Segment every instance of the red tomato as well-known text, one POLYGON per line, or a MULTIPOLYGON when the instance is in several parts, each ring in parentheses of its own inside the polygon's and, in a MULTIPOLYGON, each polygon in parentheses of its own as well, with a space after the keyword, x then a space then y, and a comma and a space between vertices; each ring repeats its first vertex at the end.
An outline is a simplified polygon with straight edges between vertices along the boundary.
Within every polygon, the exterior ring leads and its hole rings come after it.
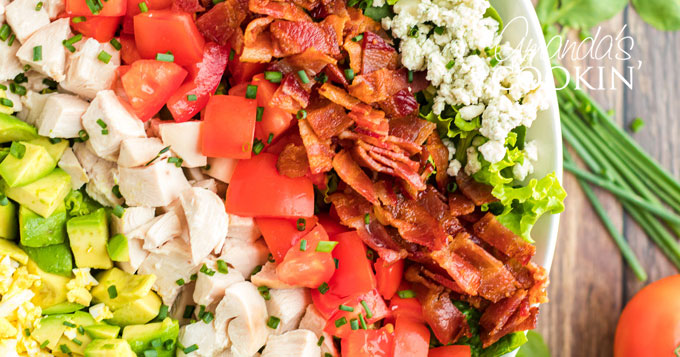
POLYGON ((338 268, 333 276, 328 283, 332 291, 337 295, 343 297, 355 294, 361 294, 376 288, 376 279, 373 272, 370 261, 366 258, 366 248, 356 232, 352 231, 335 235, 332 239, 338 242, 338 244, 333 251, 333 257, 338 260, 338 268))
POLYGON ((217 95, 210 98, 202 116, 204 123, 202 133, 202 154, 211 157, 223 157, 241 159, 251 158, 253 137, 256 115, 256 101, 242 97, 227 95, 217 95))
POLYGON ((245 97, 247 91, 247 87, 251 84, 249 82, 246 82, 233 86, 228 90, 228 94, 234 96, 245 97))
POLYGON ((202 61, 189 67, 189 75, 186 81, 173 94, 168 101, 167 107, 176 122, 183 122, 189 120, 197 114, 207 105, 209 99, 215 91, 219 84, 226 67, 228 55, 228 50, 224 47, 212 42, 210 42, 205 45, 202 61))
POLYGON ((74 32, 80 33, 87 37, 91 37, 102 43, 110 41, 114 36, 123 17, 86 16, 85 21, 81 21, 76 23, 71 20, 71 26, 74 32))
POLYGON ((678 297, 680 293, 680 275, 675 275, 655 282, 642 289, 628 303, 624 309, 617 325, 614 344, 614 357, 625 357, 634 356, 638 357, 653 356, 674 356, 674 352, 680 344, 680 303, 678 297))
POLYGON ((135 42, 134 37, 129 35, 121 35, 119 39, 121 45, 121 49, 120 53, 122 62, 129 65, 142 58, 137 50, 135 42))
POLYGON ((306 218, 295 218, 291 219, 283 218, 269 218, 261 217, 254 220, 261 232, 268 247, 274 258, 277 262, 281 262, 288 251, 300 238, 310 232, 316 225, 317 221, 316 217, 306 218), (305 220, 303 224, 299 219, 305 220))
POLYGON ((65 11, 70 16, 100 16, 109 17, 122 16, 126 14, 127 6, 127 0, 111 0, 98 2, 102 7, 96 14, 86 3, 91 2, 91 4, 97 3, 95 1, 87 0, 66 0, 65 5, 65 11))
POLYGON ((150 60, 138 60, 131 65, 129 70, 121 77, 121 82, 132 109, 140 120, 146 121, 156 114, 165 104, 172 93, 180 86, 188 72, 175 63, 150 60))
POLYGON ((430 331, 424 323, 413 320, 407 317, 398 317, 396 319, 394 335, 395 336, 394 353, 394 357, 427 357, 428 353, 430 337, 430 331))
POLYGON ((268 142, 271 133, 272 141, 288 129, 292 123, 293 116, 289 113, 275 106, 270 105, 271 100, 278 87, 278 85, 264 79, 264 74, 256 74, 252 80, 252 85, 258 86, 257 97, 258 106, 263 107, 263 112, 261 120, 256 123, 255 137, 264 142, 268 142))
POLYGON ((202 60, 205 41, 195 25, 192 15, 188 13, 168 10, 153 10, 134 16, 134 31, 137 48, 142 58, 155 58, 158 53, 165 53, 169 51, 174 55, 174 61, 183 66, 189 66, 202 60))
POLYGON ((340 224, 337 219, 331 217, 327 214, 318 215, 319 223, 322 224, 330 236, 332 237, 340 233, 346 232, 349 230, 340 224))
POLYGON ((376 272, 377 288, 382 297, 388 300, 392 298, 397 291, 402 280, 404 265, 404 261, 400 260, 392 264, 387 264, 382 258, 378 258, 374 265, 375 271, 376 272))
MULTIPOLYGON (((290 178, 279 174, 276 168, 277 156, 267 153, 262 153, 249 160, 240 160, 237 165, 227 191, 226 208, 229 213, 249 217, 282 217, 286 218, 305 217, 311 217, 314 213, 314 196, 313 187, 309 179, 303 177, 297 178, 290 178)), ((203 129, 207 127, 204 122, 203 129)))
POLYGON ((312 301, 315 306, 321 315, 327 320, 331 318, 333 314, 337 312, 339 306, 348 300, 347 298, 342 298, 336 295, 329 291, 323 294, 317 289, 311 289, 311 293, 312 301))
POLYGON ((360 314, 364 317, 366 324, 372 324, 389 316, 389 311, 385 303, 376 290, 372 290, 366 293, 358 295, 354 295, 345 299, 342 304, 350 307, 354 310, 350 311, 340 310, 339 305, 336 308, 336 310, 328 320, 324 329, 324 331, 334 336, 343 337, 352 331, 352 320, 356 320, 360 328, 360 314), (366 305, 370 313, 363 307, 362 300, 366 305), (343 320, 347 323, 342 324, 343 320))
POLYGON ((389 308, 391 312, 395 319, 402 317, 406 317, 418 321, 424 321, 422 311, 422 307, 419 301, 415 298, 411 298, 403 299, 396 295, 390 300, 390 304, 389 308))
POLYGON ((233 86, 246 82, 250 82, 255 74, 260 73, 264 71, 267 65, 266 63, 251 63, 241 62, 238 55, 234 55, 232 59, 228 62, 228 70, 231 75, 231 79, 230 84, 233 86))
POLYGON ((316 225, 313 230, 301 238, 299 242, 290 247, 283 260, 276 268, 277 275, 282 282, 296 286, 301 286, 309 288, 316 288, 330 278, 335 270, 335 267, 332 256, 329 252, 321 252, 317 251, 318 244, 323 241, 328 241, 328 236, 322 226, 316 225))
POLYGON ((392 332, 390 326, 386 326, 378 330, 359 330, 351 331, 341 342, 341 348, 343 356, 360 357, 364 357, 393 356, 392 352, 394 348, 394 337, 392 332))
POLYGON ((470 346, 466 345, 451 345, 449 346, 445 346, 436 348, 429 350, 428 357, 471 357, 471 351, 470 346))
POLYGON ((170 8, 174 2, 171 0, 127 0, 127 12, 126 17, 132 17, 142 12, 139 7, 140 3, 144 2, 149 10, 158 10, 170 8))

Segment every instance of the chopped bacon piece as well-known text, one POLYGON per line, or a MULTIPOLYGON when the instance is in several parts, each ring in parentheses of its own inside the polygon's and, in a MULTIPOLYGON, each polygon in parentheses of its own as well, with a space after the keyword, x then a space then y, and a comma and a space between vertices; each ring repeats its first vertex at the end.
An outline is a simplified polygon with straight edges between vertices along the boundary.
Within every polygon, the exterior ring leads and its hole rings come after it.
POLYGON ((327 82, 318 89, 319 94, 324 97, 337 104, 340 105, 346 109, 351 110, 361 102, 347 93, 346 91, 327 82))
POLYGON ((228 40, 228 46, 235 50, 236 53, 239 54, 242 52, 244 45, 244 35, 243 30, 239 27, 237 28, 236 28, 233 34, 228 40))
POLYGON ((274 17, 272 18, 294 21, 313 21, 302 9, 292 2, 285 1, 263 0, 249 0, 248 7, 250 11, 254 13, 274 17))
POLYGON ((453 304, 449 292, 441 286, 431 288, 427 288, 421 285, 414 284, 414 290, 416 290, 418 299, 422 306, 423 318, 431 328, 438 340, 444 344, 448 344, 457 340, 462 336, 470 333, 465 315, 458 310, 453 304))
POLYGON ((408 87, 406 78, 403 71, 394 71, 384 67, 367 74, 365 73, 355 77, 353 83, 348 87, 349 93, 364 102, 370 104, 384 101, 399 91, 408 87))
POLYGON ((408 88, 404 88, 395 93, 394 95, 390 96, 385 100, 379 103, 380 107, 391 117, 398 118, 407 116, 417 111, 419 107, 414 95, 410 92, 408 88))
POLYGON ((492 194, 493 187, 485 184, 479 183, 472 177, 467 175, 463 172, 459 172, 456 178, 457 185, 463 194, 472 201, 477 206, 497 201, 497 199, 492 194))
POLYGON ((456 191, 456 192, 449 194, 449 208, 452 215, 456 217, 470 214, 475 211, 475 204, 466 197, 460 193, 456 191))
POLYGON ((428 138, 422 155, 420 160, 427 160, 432 159, 437 170, 435 178, 438 186, 440 190, 445 190, 448 184, 449 176, 447 173, 449 152, 446 146, 445 147, 437 132, 433 132, 428 138))
POLYGON ((311 173, 316 174, 330 171, 332 168, 332 161, 334 154, 330 146, 330 140, 328 139, 321 141, 307 121, 304 119, 298 122, 298 124, 303 143, 307 151, 307 156, 311 173))
POLYGON ((307 108, 307 121, 319 138, 322 140, 328 139, 339 134, 352 125, 352 119, 348 116, 343 107, 335 103, 324 100, 312 107, 307 108))
POLYGON ((366 31, 370 31, 376 33, 382 31, 382 27, 380 23, 367 16, 365 16, 361 10, 353 7, 348 7, 347 10, 349 16, 349 20, 345 27, 345 34, 348 36, 353 37, 365 32, 366 31))
POLYGON ((339 46, 334 28, 330 24, 309 22, 305 21, 290 21, 276 20, 270 26, 274 43, 281 53, 276 56, 284 57, 300 53, 310 47, 314 47, 318 50, 337 58, 340 54, 339 46))
POLYGON ((400 197, 395 205, 387 205, 375 208, 376 214, 380 213, 384 221, 397 228, 402 238, 407 241, 421 245, 433 250, 441 249, 445 246, 448 235, 444 230, 437 219, 430 214, 418 201, 407 199, 400 197))
POLYGON ((262 17, 253 20, 248 24, 245 30, 244 35, 244 45, 249 46, 255 43, 259 34, 260 34, 267 30, 271 22, 275 19, 271 17, 262 17))
POLYGON ((201 4, 199 0, 173 0, 173 4, 172 8, 175 10, 186 12, 190 13, 201 12, 205 11, 205 9, 201 4))
POLYGON ((457 218, 450 214, 448 206, 444 200, 445 198, 440 195, 433 186, 428 186, 428 188, 417 196, 417 200, 421 206, 431 214, 434 218, 438 220, 444 229, 448 234, 453 236, 463 228, 457 218))
POLYGON ((349 61, 349 67, 353 70, 355 74, 360 74, 361 70, 362 62, 362 47, 360 43, 353 41, 351 37, 346 37, 343 45, 343 49, 348 53, 349 61))
POLYGON ((332 14, 323 19, 322 23, 329 25, 334 29, 336 36, 336 40, 338 44, 343 44, 343 32, 346 22, 350 19, 347 17, 340 16, 332 14))
POLYGON ((389 131, 389 123, 385 116, 384 112, 376 110, 371 110, 367 113, 361 110, 353 110, 349 113, 349 117, 354 120, 358 128, 362 128, 380 137, 384 137, 388 135, 389 131))
POLYGON ((526 290, 517 290, 513 295, 489 306, 484 312, 480 318, 480 326, 482 329, 482 339, 484 347, 491 345, 504 335, 511 332, 516 331, 519 326, 524 326, 524 322, 527 321, 527 325, 531 325, 535 322, 533 318, 533 310, 528 302, 526 290))
POLYGON ((398 55, 395 49, 391 46, 381 37, 370 31, 365 31, 363 34, 362 51, 363 49, 362 68, 362 73, 367 74, 383 68, 392 69, 392 70, 397 68, 398 60, 398 55))
POLYGON ((310 71, 314 74, 320 73, 327 65, 336 64, 337 60, 321 52, 314 47, 310 47, 303 52, 286 58, 285 61, 291 66, 296 69, 304 69, 310 71))
POLYGON ((285 176, 293 178, 302 177, 306 175, 309 171, 309 165, 307 159, 307 155, 305 147, 301 145, 296 145, 290 142, 282 151, 277 161, 277 169, 279 173, 285 176))
POLYGON ((196 21, 196 26, 205 38, 224 46, 228 44, 231 37, 240 30, 239 26, 246 17, 246 11, 238 0, 226 0, 217 4, 211 9, 199 17, 196 21))
POLYGON ((322 0, 315 8, 311 9, 310 14, 314 19, 320 20, 330 15, 335 14, 344 17, 349 18, 349 16, 346 5, 344 0, 322 0))
POLYGON ((304 88, 300 82, 296 73, 290 73, 285 75, 280 86, 277 89, 272 97, 270 104, 273 106, 277 106, 282 109, 292 114, 297 114, 299 110, 305 107, 309 104, 310 92, 304 88))
POLYGON ((323 2, 319 0, 291 0, 294 4, 307 10, 311 10, 317 7, 323 2))
POLYGON ((350 154, 347 151, 343 150, 333 157, 332 165, 339 177, 357 192, 375 206, 379 204, 373 184, 369 177, 366 174, 352 158, 350 154))
POLYGON ((527 264, 535 253, 535 246, 526 241, 511 231, 500 223, 493 214, 487 213, 481 220, 474 224, 474 234, 509 257, 517 259, 521 264, 527 264))
POLYGON ((447 272, 466 294, 474 296, 477 295, 481 280, 481 273, 475 267, 460 256, 452 251, 447 247, 444 248, 433 252, 432 251, 431 256, 437 264, 447 271, 447 272))
POLYGON ((244 44, 242 52, 239 58, 240 62, 261 63, 266 63, 270 62, 274 54, 271 39, 270 33, 267 31, 258 34, 256 39, 249 44, 244 44))
POLYGON ((349 83, 346 78, 342 70, 335 64, 331 64, 324 69, 324 73, 327 75, 329 80, 334 83, 340 84, 346 87, 349 83))

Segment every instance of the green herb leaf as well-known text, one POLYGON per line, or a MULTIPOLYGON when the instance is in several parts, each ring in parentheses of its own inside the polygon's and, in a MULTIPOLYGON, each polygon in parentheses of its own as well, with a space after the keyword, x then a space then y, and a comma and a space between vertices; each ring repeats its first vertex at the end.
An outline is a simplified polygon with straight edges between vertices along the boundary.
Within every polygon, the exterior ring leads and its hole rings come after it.
MULTIPOLYGON (((611 18, 623 10, 628 3, 628 0, 562 0, 560 8, 555 11, 544 21, 544 25, 551 25, 556 22, 569 27, 579 29, 588 29, 597 25, 602 22, 611 18)), ((645 1, 649 0, 641 0, 640 2, 645 1)))
POLYGON ((548 347, 540 334, 534 331, 527 331, 527 337, 528 341, 520 348, 518 352, 517 357, 551 357, 550 351, 548 347))
POLYGON ((680 30, 680 0, 630 0, 641 18, 645 21, 659 30, 670 31, 680 30))

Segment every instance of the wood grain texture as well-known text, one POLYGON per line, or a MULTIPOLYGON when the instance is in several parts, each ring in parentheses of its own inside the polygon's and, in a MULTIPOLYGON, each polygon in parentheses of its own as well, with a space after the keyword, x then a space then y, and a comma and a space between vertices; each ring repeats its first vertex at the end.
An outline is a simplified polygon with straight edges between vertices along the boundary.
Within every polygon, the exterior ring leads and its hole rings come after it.
MULTIPOLYGON (((542 308, 538 330, 544 336, 554 356, 611 356, 614 333, 619 314, 627 301, 646 284, 638 282, 621 258, 617 248, 601 224, 573 177, 567 173, 564 184, 569 196, 566 203, 566 211, 562 216, 556 254, 551 273, 549 296, 552 301, 542 308)), ((633 89, 629 90, 620 84, 618 90, 590 91, 604 108, 615 110, 617 122, 626 125, 636 117, 644 118, 646 125, 634 138, 677 177, 680 171, 680 124, 675 118, 680 111, 680 90, 677 83, 680 78, 677 62, 680 34, 661 32, 644 23, 630 6, 620 15, 602 25, 601 34, 616 36, 626 24, 625 34, 634 38, 635 46, 631 52, 632 58, 626 61, 608 60, 562 61, 574 73, 577 67, 604 66, 606 79, 612 67, 623 72, 627 66, 636 66, 641 61, 641 68, 635 71, 633 89)), ((677 272, 656 247, 644 234, 631 218, 624 214, 618 203, 608 194, 597 191, 614 224, 623 232, 649 275, 648 283, 677 272)), ((592 71, 583 78, 596 83, 597 72, 592 71)))

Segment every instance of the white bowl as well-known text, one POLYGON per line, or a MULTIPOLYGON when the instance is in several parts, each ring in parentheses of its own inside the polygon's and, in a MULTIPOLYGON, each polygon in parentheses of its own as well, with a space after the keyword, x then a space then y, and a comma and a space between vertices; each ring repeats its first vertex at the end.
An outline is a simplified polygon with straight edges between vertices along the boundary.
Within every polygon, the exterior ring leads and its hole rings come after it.
MULTIPOLYGON (((503 39, 510 42, 513 46, 528 45, 536 46, 537 52, 533 65, 543 80, 550 106, 547 110, 539 112, 536 120, 527 132, 527 140, 536 140, 538 150, 538 161, 535 166, 535 173, 530 178, 540 178, 555 171, 559 180, 562 181, 562 143, 559 112, 550 61, 541 28, 533 6, 530 0, 490 0, 506 25, 503 34, 503 39)), ((531 235, 536 242, 536 255, 533 260, 549 271, 553 259, 557 237, 559 221, 559 214, 542 217, 533 228, 531 235)))

